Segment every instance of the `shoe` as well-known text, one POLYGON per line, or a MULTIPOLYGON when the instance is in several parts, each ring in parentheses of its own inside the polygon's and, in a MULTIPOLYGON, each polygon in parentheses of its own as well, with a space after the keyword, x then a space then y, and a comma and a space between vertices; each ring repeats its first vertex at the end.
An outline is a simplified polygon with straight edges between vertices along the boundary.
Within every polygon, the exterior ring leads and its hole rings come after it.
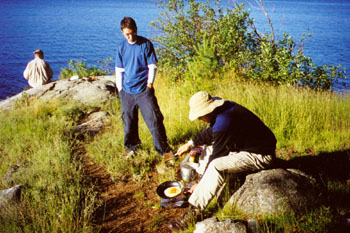
POLYGON ((124 155, 127 160, 133 159, 136 154, 136 150, 128 150, 124 152, 124 155))
POLYGON ((191 206, 188 210, 188 211, 184 213, 184 215, 180 218, 176 219, 172 221, 168 224, 168 228, 173 231, 175 231, 184 230, 188 228, 188 222, 195 223, 199 221, 202 219, 202 215, 200 210, 191 206))
POLYGON ((132 145, 124 145, 125 149, 124 156, 128 156, 131 157, 135 155, 137 151, 141 146, 141 144, 136 144, 132 145))

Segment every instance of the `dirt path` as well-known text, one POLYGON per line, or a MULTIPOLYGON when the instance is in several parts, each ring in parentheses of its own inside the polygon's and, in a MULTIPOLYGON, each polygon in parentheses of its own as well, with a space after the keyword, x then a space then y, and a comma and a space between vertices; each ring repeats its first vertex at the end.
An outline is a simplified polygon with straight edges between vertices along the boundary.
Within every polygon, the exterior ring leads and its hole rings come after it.
MULTIPOLYGON (((121 181, 117 182, 113 182, 110 175, 103 166, 93 161, 86 155, 86 151, 83 145, 89 143, 94 137, 104 127, 96 127, 93 121, 89 126, 85 127, 85 131, 80 133, 78 139, 80 141, 84 141, 84 143, 78 143, 74 146, 74 150, 73 154, 78 157, 83 166, 84 180, 84 184, 89 188, 93 187, 97 194, 98 198, 102 201, 102 205, 98 206, 94 213, 92 222, 95 228, 93 232, 99 232, 103 233, 112 232, 132 233, 143 232, 171 232, 168 228, 168 222, 179 217, 184 213, 185 209, 162 209, 159 204, 161 199, 156 193, 156 189, 159 184, 156 181, 157 173, 151 174, 143 178, 142 182, 121 181), (93 137, 85 137, 85 134, 89 134, 93 137)), ((97 119, 95 123, 99 123, 100 119, 97 119)), ((86 122, 86 119, 80 123, 86 122)))
POLYGON ((160 200, 155 191, 158 184, 149 178, 141 183, 122 182, 114 183, 104 168, 97 164, 90 161, 86 158, 83 159, 86 181, 93 185, 98 194, 99 198, 105 203, 96 210, 93 222, 97 231, 104 233, 107 232, 121 232, 125 233, 132 232, 172 232, 167 228, 168 222, 181 216, 186 209, 162 209, 154 206, 160 202, 160 200))

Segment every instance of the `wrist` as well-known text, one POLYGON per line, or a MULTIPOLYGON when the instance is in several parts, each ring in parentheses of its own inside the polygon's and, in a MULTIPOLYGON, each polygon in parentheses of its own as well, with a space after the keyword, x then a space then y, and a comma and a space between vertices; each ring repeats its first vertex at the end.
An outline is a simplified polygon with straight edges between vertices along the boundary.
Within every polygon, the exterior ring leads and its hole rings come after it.
POLYGON ((189 140, 187 143, 187 145, 191 148, 193 148, 195 146, 193 140, 189 140))

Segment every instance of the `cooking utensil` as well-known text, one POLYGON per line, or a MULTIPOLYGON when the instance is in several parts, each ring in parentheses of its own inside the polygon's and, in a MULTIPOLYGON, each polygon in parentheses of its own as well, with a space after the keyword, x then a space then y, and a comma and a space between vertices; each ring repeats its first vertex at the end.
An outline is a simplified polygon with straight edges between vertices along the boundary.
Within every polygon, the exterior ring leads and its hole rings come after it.
POLYGON ((164 191, 168 188, 173 187, 177 187, 181 188, 181 191, 183 191, 183 184, 181 182, 177 181, 166 181, 158 186, 156 190, 157 194, 161 197, 167 199, 175 198, 181 194, 182 192, 178 195, 174 197, 169 197, 165 195, 164 191))
POLYGON ((198 163, 189 162, 190 156, 190 154, 189 153, 181 163, 180 166, 180 172, 181 176, 184 181, 189 182, 194 179, 196 178, 196 168, 198 167, 198 163))
POLYGON ((195 174, 195 172, 194 168, 190 166, 189 162, 185 162, 180 164, 180 172, 181 176, 184 181, 189 182, 191 181, 195 174))

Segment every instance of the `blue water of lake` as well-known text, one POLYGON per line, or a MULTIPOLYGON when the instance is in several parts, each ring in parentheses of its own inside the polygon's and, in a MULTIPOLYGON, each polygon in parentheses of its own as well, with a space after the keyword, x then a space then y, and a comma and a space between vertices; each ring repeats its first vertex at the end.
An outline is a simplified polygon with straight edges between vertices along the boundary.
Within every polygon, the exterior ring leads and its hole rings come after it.
MULTIPOLYGON (((68 67, 69 60, 86 60, 88 64, 97 64, 97 61, 110 57, 114 58, 116 47, 122 37, 119 24, 123 16, 131 16, 137 21, 139 34, 151 38, 156 35, 149 23, 157 18, 160 12, 155 4, 147 0, 62 0, 58 1, 50 0, 1 0, 0 5, 0 100, 22 91, 27 84, 22 74, 28 61, 33 60, 33 50, 42 49, 45 53, 45 60, 49 62, 54 72, 54 79, 58 78, 62 67, 68 67)), ((336 65, 341 64, 350 70, 350 1, 315 0, 311 1, 301 0, 280 1, 276 0, 264 0, 265 7, 271 18, 275 28, 277 39, 282 37, 283 30, 296 38, 301 38, 302 33, 311 33, 312 37, 307 40, 304 49, 305 55, 312 58, 317 65, 336 65)), ((256 20, 256 25, 261 32, 269 31, 269 24, 261 11, 255 8, 254 4, 247 4, 246 8, 251 9, 251 14, 256 20)), ((336 84, 334 89, 341 91, 350 89, 349 80, 346 87, 336 84)), ((223 0, 222 4, 229 6, 233 4, 233 0, 223 0)))

